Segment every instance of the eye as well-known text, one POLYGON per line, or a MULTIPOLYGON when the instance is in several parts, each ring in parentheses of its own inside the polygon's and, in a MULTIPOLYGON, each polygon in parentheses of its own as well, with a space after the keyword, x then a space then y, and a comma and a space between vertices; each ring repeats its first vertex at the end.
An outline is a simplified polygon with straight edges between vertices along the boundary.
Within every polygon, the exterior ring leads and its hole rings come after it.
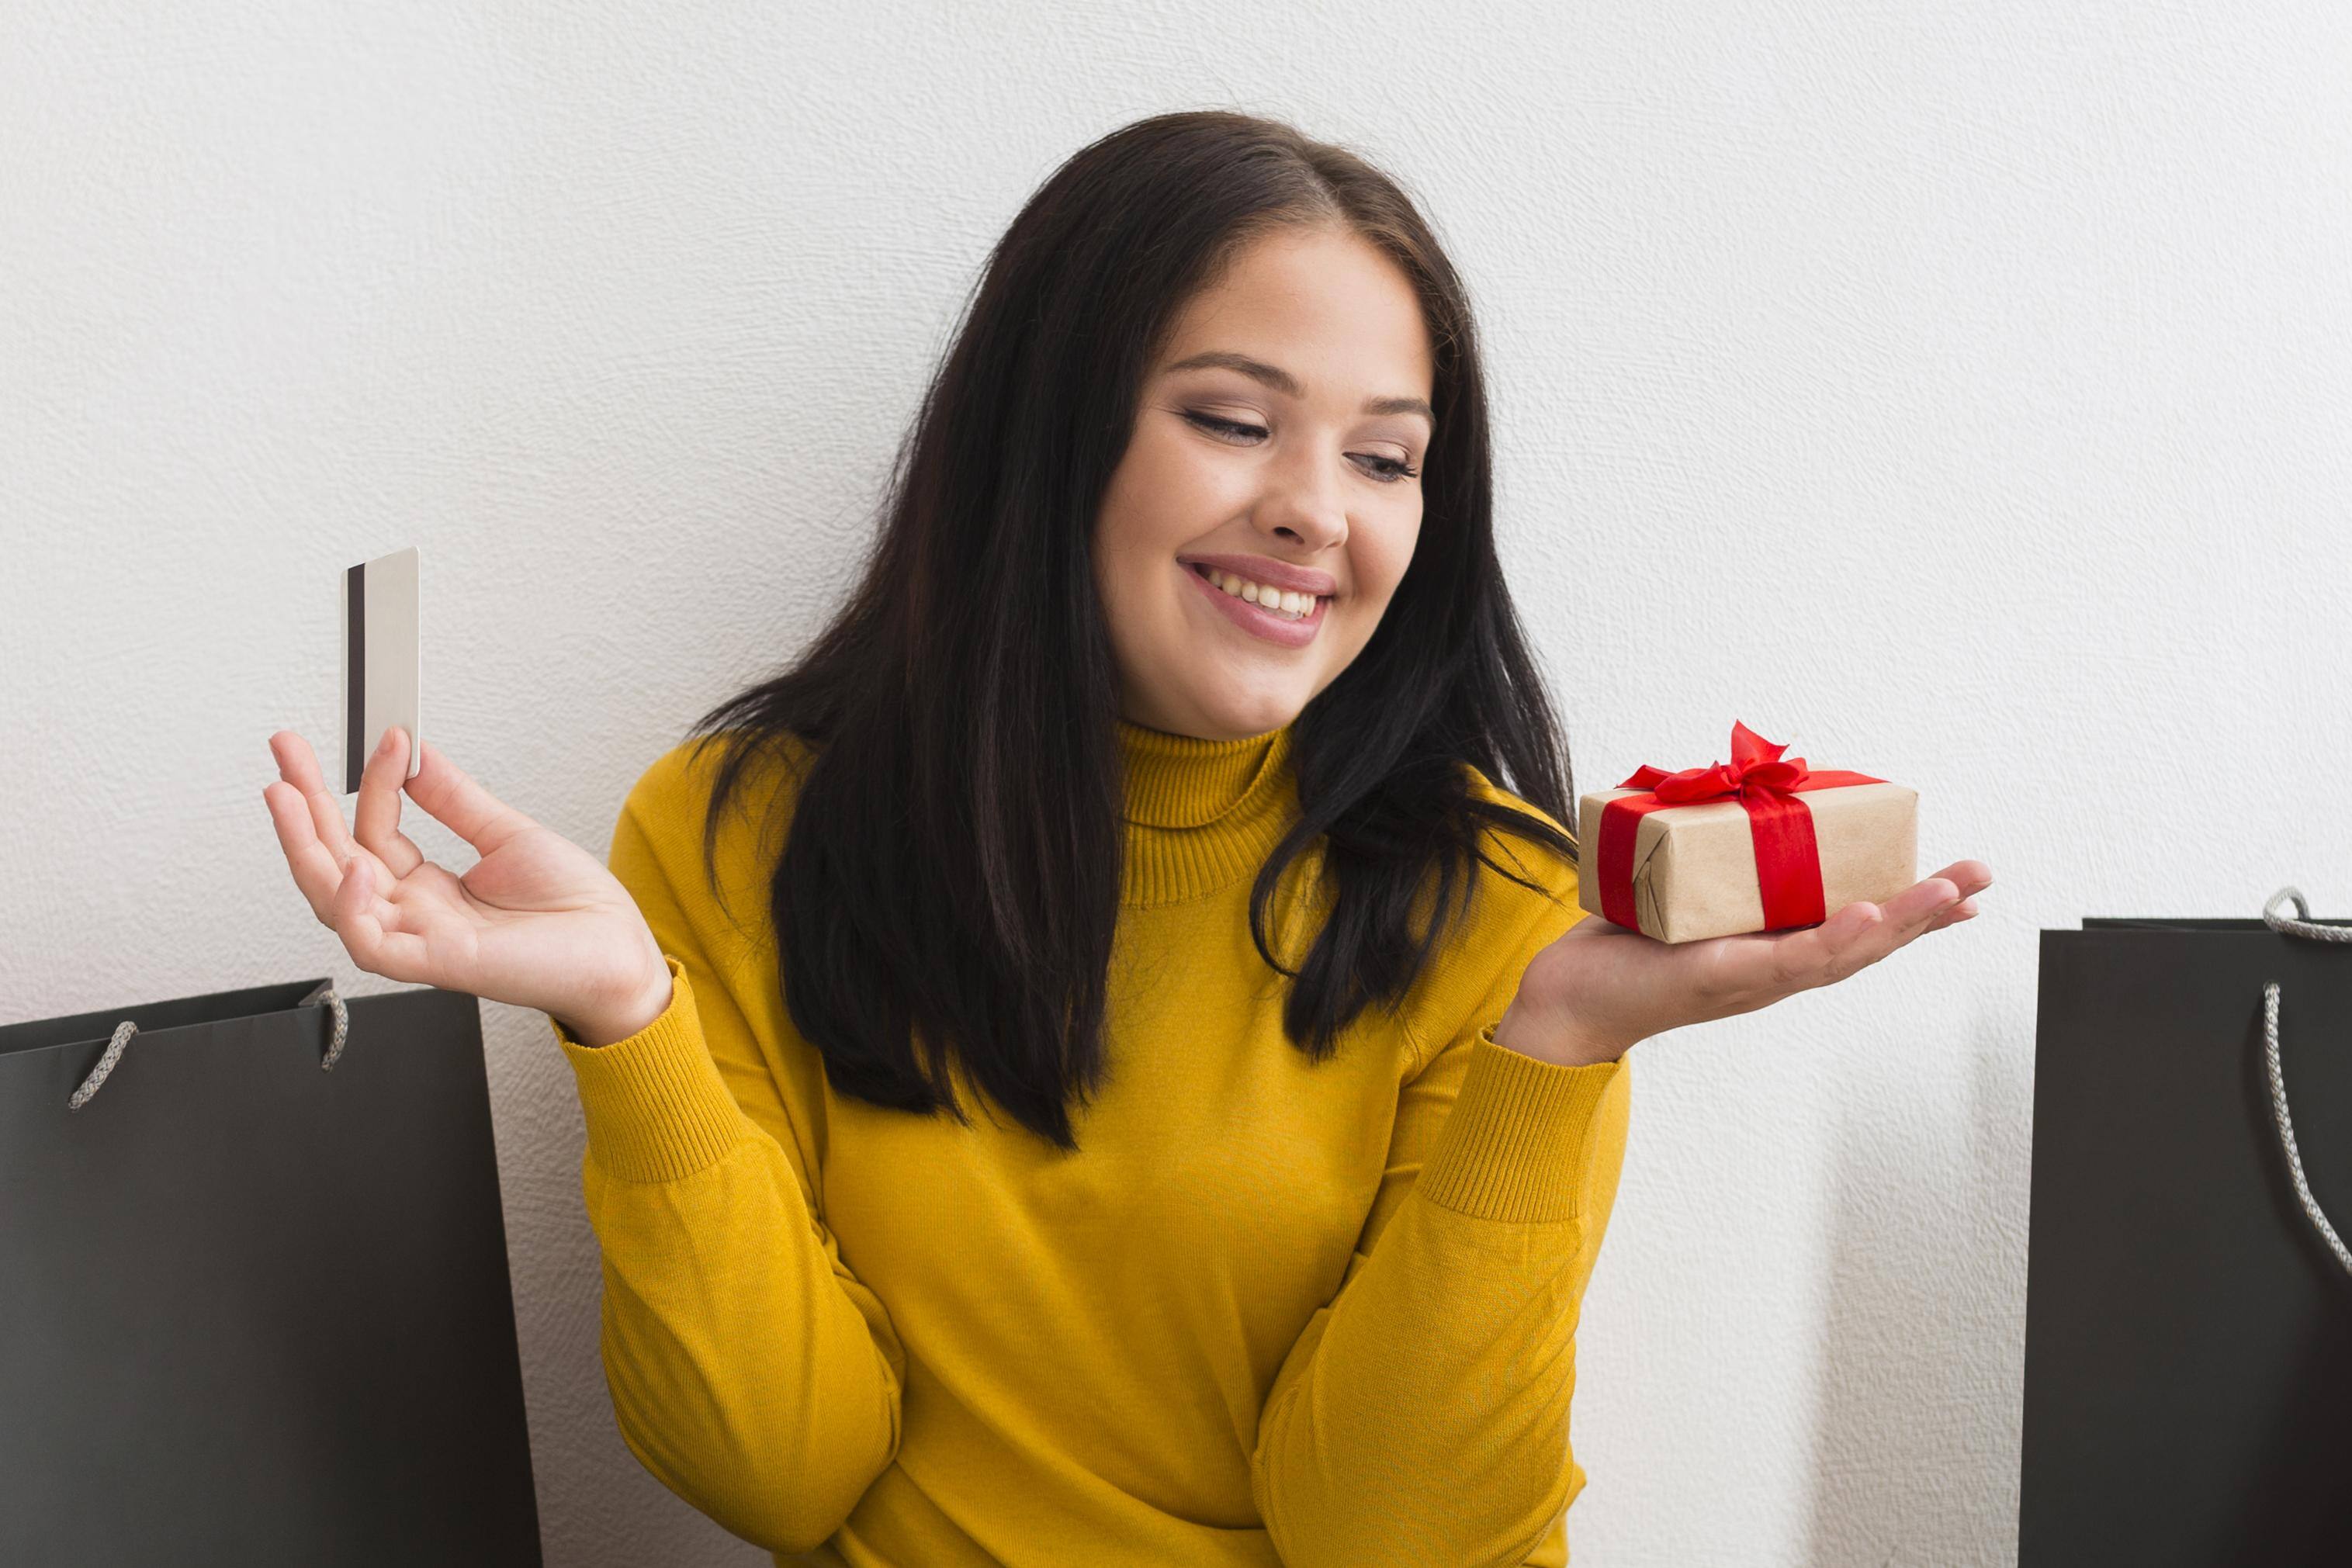
POLYGON ((1371 470, 1376 477, 1384 482, 1392 483, 1418 476, 1419 470, 1403 461, 1377 455, 1352 455, 1379 466, 1371 470))
MULTIPOLYGON (((1263 427, 1225 420, 1210 415, 1186 411, 1181 415, 1187 422, 1230 444, 1245 444, 1267 434, 1263 427)), ((1364 471, 1379 482, 1394 483, 1417 476, 1420 471, 1405 461, 1374 454, 1350 454, 1358 462, 1368 465, 1364 471)))
POLYGON ((1261 427, 1241 423, 1188 411, 1181 415, 1190 423, 1231 442, 1237 437, 1255 437, 1265 435, 1266 432, 1261 427))

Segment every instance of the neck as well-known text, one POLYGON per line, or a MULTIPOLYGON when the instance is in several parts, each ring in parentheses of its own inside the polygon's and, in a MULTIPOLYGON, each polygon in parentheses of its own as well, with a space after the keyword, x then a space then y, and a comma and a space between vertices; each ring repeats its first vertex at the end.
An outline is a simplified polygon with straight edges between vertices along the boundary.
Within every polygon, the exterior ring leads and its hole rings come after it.
POLYGON ((1234 739, 1207 739, 1154 729, 1121 718, 1116 724, 1123 764, 1128 829, 1125 902, 1155 904, 1195 897, 1255 874, 1296 813, 1295 779, 1290 768, 1291 726, 1234 739))

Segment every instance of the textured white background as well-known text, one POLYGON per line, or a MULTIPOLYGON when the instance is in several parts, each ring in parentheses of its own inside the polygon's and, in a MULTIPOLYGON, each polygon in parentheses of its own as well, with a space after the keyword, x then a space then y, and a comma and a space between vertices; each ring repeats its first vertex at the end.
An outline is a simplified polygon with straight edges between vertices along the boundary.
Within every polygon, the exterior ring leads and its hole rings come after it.
MULTIPOLYGON (((1917 785, 1923 873, 1970 855, 1996 870, 1984 915, 1831 990, 1637 1047, 1636 1117, 1622 1192, 1580 1332, 1575 1561, 1612 1568, 2013 1562, 2037 928, 2092 914, 2248 915, 2291 880, 2327 915, 2352 915, 2344 522, 2352 483, 2352 23, 2336 3, 1682 4, 1652 7, 1045 3, 992 15, 946 5, 12 3, 0 23, 0 1019, 331 973, 375 991, 292 889, 260 798, 275 727, 333 745, 338 570, 412 542, 424 556, 426 734, 499 794, 601 852, 627 785, 700 709, 799 647, 850 576, 877 483, 989 244, 1051 167, 1090 138, 1149 111, 1223 104, 1276 113, 1373 154, 1420 194, 1470 281, 1490 349, 1507 561, 1569 719, 1580 787, 1722 758, 1735 716, 1811 759, 1917 785)), ((578 1102, 541 1015, 490 1004, 484 1012, 543 1529, 554 1565, 760 1562, 643 1473, 616 1437, 596 1354, 597 1256, 580 1208, 578 1102)), ((471 854, 412 807, 408 831, 454 868, 471 854)))

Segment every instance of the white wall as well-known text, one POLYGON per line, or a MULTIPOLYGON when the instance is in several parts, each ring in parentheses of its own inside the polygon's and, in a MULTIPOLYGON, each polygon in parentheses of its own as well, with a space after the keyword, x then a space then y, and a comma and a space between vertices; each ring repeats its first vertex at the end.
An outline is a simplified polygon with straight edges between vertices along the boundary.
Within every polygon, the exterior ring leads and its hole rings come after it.
MULTIPOLYGON (((1470 280, 1490 348, 1507 559, 1570 720, 1580 786, 1722 758, 1735 716, 1807 758, 1920 788, 1923 873, 1971 855, 1995 869, 1984 914, 1832 990, 1643 1044, 1623 1193, 1585 1311, 1575 1427, 1592 1484, 1570 1516, 1576 1562, 1615 1568, 2013 1562, 2037 928, 2101 913, 2252 915, 2282 882, 2350 914, 2346 505, 2352 489, 2352 21, 2332 2, 1587 6, 1036 5, 990 16, 955 5, 106 4, 14 0, 0 35, 0 1020, 330 972, 376 991, 293 892, 260 798, 276 727, 332 746, 338 570, 413 542, 425 563, 426 734, 499 793, 600 852, 628 783, 707 705, 798 647, 850 575, 872 492, 987 246, 1048 170, 1091 137, 1150 111, 1223 104, 1277 113, 1382 160, 1422 196, 1470 280)), ((645 1475, 616 1437, 596 1355, 597 1256, 580 1208, 578 1103, 541 1015, 489 1005, 485 1017, 548 1559, 559 1565, 761 1562, 645 1475)), ((412 807, 408 831, 446 865, 471 855, 412 807)))

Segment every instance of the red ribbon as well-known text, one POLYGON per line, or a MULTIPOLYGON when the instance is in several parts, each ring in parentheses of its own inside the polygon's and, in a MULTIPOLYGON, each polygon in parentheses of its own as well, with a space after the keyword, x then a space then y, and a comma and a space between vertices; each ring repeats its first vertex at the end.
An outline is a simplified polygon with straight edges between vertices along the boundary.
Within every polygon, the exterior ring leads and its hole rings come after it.
POLYGON ((1818 849, 1811 809, 1800 797, 1804 791, 1885 781, 1855 771, 1808 769, 1803 758, 1782 758, 1785 744, 1769 743, 1735 719, 1731 739, 1732 761, 1667 773, 1645 764, 1617 788, 1649 790, 1612 800, 1603 806, 1599 832, 1597 873, 1604 917, 1623 927, 1641 929, 1631 882, 1639 820, 1651 811, 1721 799, 1737 799, 1748 814, 1766 931, 1821 923, 1826 916, 1818 849))

